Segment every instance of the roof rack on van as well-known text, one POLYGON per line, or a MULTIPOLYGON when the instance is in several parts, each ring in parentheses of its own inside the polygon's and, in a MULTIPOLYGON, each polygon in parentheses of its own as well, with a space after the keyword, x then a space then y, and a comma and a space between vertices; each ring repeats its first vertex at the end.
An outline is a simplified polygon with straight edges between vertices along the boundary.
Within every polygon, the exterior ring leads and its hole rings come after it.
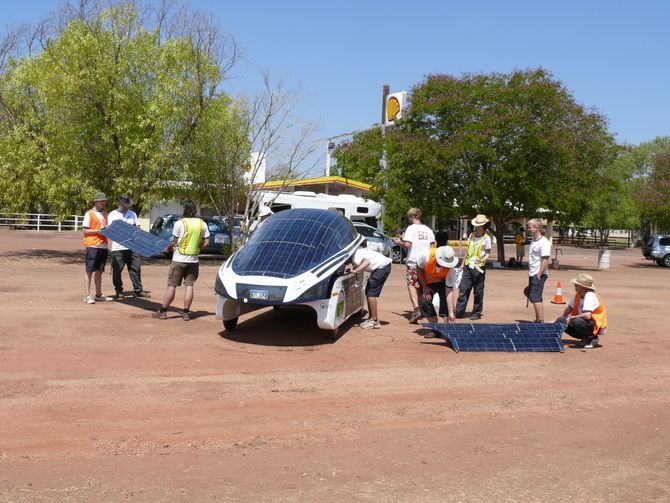
POLYGON ((315 192, 311 191, 294 191, 292 194, 292 195, 308 197, 316 197, 317 195, 315 192))

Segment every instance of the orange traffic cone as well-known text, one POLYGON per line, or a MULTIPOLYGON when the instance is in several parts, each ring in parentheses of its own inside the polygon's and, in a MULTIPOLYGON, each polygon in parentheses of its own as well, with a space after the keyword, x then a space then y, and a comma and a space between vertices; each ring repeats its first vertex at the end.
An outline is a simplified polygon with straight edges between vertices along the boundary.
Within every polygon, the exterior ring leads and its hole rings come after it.
POLYGON ((560 281, 558 281, 555 293, 554 298, 551 302, 554 304, 565 304, 562 293, 562 286, 560 281))

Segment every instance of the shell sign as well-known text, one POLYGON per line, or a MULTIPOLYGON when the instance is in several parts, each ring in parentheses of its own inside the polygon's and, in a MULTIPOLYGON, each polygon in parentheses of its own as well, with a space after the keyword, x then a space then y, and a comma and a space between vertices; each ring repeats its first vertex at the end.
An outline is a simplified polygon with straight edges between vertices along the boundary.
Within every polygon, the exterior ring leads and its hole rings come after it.
POLYGON ((386 105, 386 124, 394 124, 396 120, 402 118, 402 114, 406 105, 406 92, 396 92, 388 95, 386 105))

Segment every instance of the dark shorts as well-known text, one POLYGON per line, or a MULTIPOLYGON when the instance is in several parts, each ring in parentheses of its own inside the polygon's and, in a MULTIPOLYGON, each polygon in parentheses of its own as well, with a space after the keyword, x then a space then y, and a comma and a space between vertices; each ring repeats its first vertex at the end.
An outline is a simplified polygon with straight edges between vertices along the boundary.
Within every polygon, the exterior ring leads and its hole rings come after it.
POLYGON ((104 270, 108 255, 108 248, 102 248, 86 247, 86 272, 91 273, 97 271, 103 272, 104 270))
POLYGON ((168 286, 176 287, 181 286, 183 280, 184 286, 193 286, 198 277, 199 271, 199 262, 194 263, 172 262, 169 269, 168 278, 168 286))
POLYGON ((383 268, 373 271, 368 279, 366 287, 365 295, 368 297, 379 297, 383 287, 391 271, 391 263, 383 268))
POLYGON ((540 279, 535 275, 529 277, 529 281, 528 286, 524 291, 531 303, 543 303, 543 298, 542 300, 544 285, 549 275, 543 274, 540 279))

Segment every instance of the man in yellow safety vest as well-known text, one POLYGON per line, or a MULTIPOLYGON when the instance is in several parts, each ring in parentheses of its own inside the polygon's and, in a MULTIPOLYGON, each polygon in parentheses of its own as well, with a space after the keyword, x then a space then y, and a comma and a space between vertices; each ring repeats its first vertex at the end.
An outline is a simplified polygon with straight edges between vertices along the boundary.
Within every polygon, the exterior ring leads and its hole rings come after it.
POLYGON ((485 279, 486 263, 492 246, 491 239, 485 231, 486 225, 489 221, 485 215, 479 213, 471 222, 476 231, 468 236, 467 247, 467 255, 462 266, 463 273, 460 284, 460 292, 456 308, 456 318, 464 318, 471 290, 474 290, 474 300, 473 309, 470 319, 475 320, 482 318, 485 279))
POLYGON ((168 275, 168 283, 162 304, 158 311, 152 313, 152 318, 167 319, 167 311, 175 296, 176 290, 183 282, 185 287, 184 296, 184 307, 181 315, 183 320, 187 321, 191 319, 190 310, 193 299, 193 286, 198 277, 199 269, 199 253, 201 248, 208 246, 210 234, 206 223, 196 216, 197 209, 194 202, 186 201, 182 219, 176 222, 173 229, 173 242, 165 249, 166 254, 174 250, 171 264, 168 275))

